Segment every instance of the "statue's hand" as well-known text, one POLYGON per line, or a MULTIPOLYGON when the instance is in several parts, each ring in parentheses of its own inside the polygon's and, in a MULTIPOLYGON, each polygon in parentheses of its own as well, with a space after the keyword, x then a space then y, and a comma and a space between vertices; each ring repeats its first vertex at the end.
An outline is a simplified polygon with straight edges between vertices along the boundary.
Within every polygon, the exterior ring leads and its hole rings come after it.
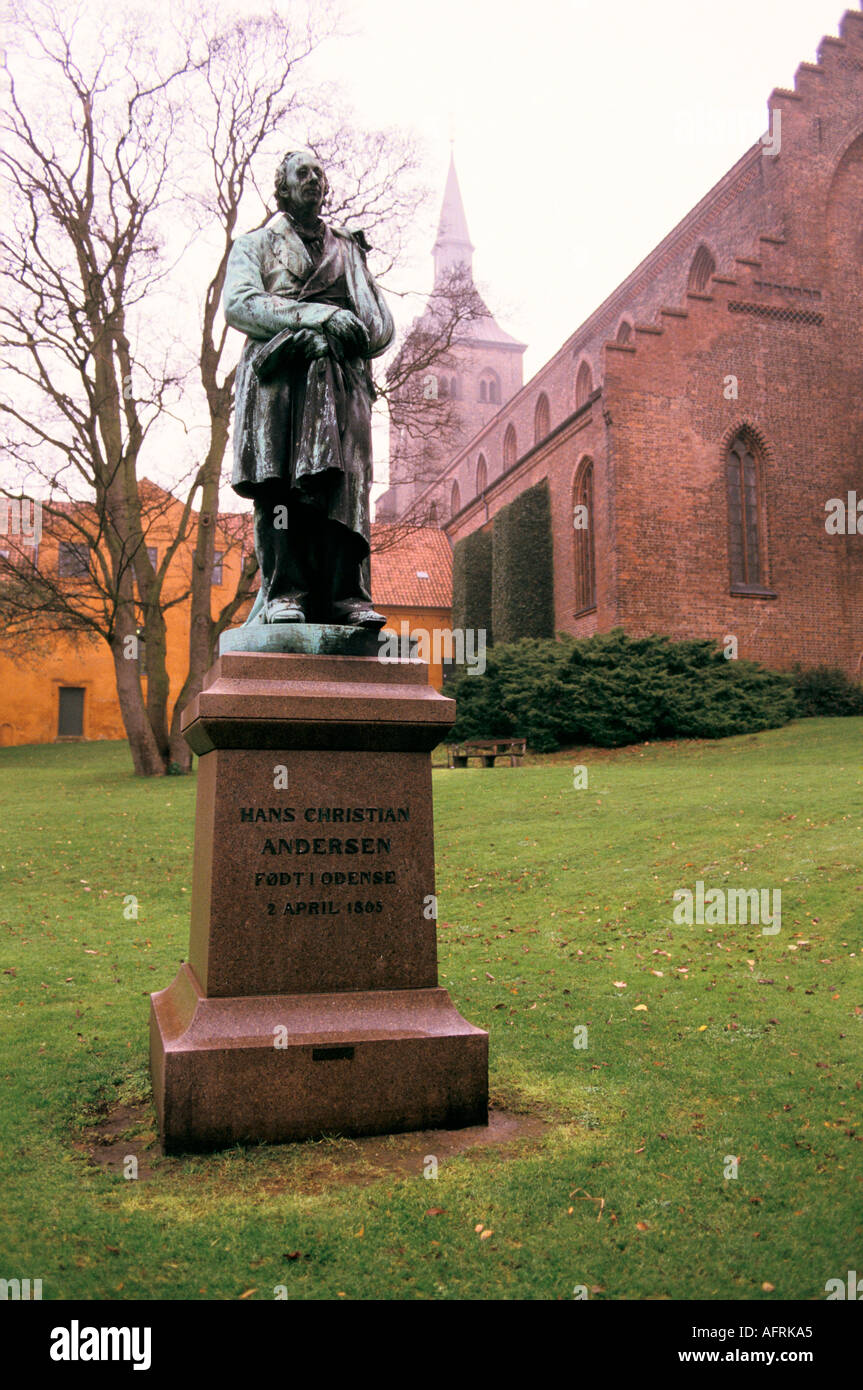
POLYGON ((369 339, 365 328, 359 319, 349 310, 339 309, 325 322, 325 331, 337 355, 349 358, 366 356, 369 346, 369 339))
POLYGON ((329 350, 329 346, 325 334, 317 329, 299 328, 292 334, 291 345, 296 357, 301 361, 312 361, 326 356, 329 350))

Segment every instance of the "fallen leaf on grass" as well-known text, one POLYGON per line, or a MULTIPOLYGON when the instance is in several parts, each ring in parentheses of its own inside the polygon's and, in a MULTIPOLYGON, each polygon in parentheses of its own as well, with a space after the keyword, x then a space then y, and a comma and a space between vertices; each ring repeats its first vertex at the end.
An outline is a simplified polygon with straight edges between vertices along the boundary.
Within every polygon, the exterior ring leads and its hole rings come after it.
POLYGON ((641 1004, 634 1006, 633 1011, 648 1011, 646 1004, 641 1004))
POLYGON ((445 1213, 445 1209, 441 1207, 435 1207, 427 1210, 425 1213, 426 1216, 435 1216, 440 1215, 445 1213))

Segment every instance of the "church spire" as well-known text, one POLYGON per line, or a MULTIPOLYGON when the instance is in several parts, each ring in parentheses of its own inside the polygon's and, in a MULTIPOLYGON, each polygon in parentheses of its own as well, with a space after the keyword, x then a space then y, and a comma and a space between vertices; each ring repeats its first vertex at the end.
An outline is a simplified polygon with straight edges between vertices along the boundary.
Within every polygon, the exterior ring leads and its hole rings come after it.
POLYGON ((436 284, 458 265, 466 266, 468 273, 472 275, 472 253, 474 249, 469 236, 464 208, 455 169, 454 158, 452 152, 441 211, 437 235, 433 248, 436 284))

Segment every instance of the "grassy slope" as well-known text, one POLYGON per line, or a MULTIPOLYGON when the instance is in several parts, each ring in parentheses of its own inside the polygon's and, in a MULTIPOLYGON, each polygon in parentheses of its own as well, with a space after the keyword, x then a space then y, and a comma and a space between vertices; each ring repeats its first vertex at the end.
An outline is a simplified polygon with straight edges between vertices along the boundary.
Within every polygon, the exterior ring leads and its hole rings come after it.
POLYGON ((2 1030, 0 1145, 5 1205, 0 1275, 44 1279, 44 1298, 197 1298, 272 1297, 273 1285, 286 1284, 291 1297, 569 1297, 578 1283, 607 1298, 766 1297, 823 1298, 825 1281, 860 1265, 863 1168, 861 1101, 862 720, 820 720, 719 743, 648 747, 549 759, 524 767, 435 773, 442 980, 465 1016, 490 1030, 493 1100, 552 1120, 546 1138, 503 1162, 489 1151, 443 1161, 436 1183, 417 1176, 354 1187, 312 1180, 326 1145, 262 1148, 191 1159, 156 1159, 153 1176, 135 1183, 91 1166, 75 1146, 100 1101, 147 1094, 147 994, 168 983, 186 952, 194 782, 135 782, 123 745, 0 749, 0 967, 2 1030), (712 886, 782 888, 783 925, 778 937, 761 935, 758 927, 672 927, 672 892, 700 878, 712 886), (590 789, 573 790, 572 762, 589 765, 590 789), (572 1048, 574 1026, 588 1025, 588 1050, 572 1048), (740 1157, 738 1180, 723 1178, 726 1154, 740 1157), (138 897, 138 920, 123 918, 127 894, 138 897))

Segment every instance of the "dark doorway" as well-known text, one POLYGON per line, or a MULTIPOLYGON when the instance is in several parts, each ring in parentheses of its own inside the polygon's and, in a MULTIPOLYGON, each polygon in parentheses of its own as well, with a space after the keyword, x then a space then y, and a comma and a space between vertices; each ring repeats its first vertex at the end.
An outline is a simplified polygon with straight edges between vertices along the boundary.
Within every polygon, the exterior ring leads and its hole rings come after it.
POLYGON ((83 737, 83 727, 84 688, 76 687, 60 687, 59 692, 59 718, 58 737, 83 737))

